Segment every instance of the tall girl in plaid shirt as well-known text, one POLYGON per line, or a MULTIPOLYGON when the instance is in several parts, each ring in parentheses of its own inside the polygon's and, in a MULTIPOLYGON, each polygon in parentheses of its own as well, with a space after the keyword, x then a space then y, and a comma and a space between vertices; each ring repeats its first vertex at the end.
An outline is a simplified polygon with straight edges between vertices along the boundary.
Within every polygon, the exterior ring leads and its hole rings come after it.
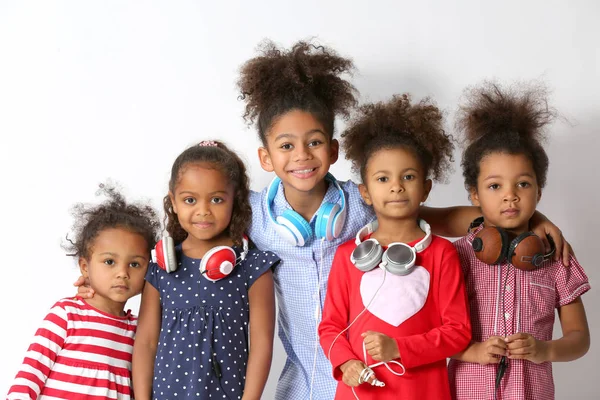
MULTIPOLYGON (((473 340, 468 348, 454 357, 449 366, 451 388, 455 399, 485 400, 496 399, 554 399, 552 362, 576 360, 588 351, 590 340, 584 307, 580 296, 590 289, 587 277, 576 259, 571 256, 567 268, 557 261, 538 258, 541 263, 537 266, 533 259, 512 257, 512 248, 517 242, 521 248, 537 240, 528 236, 530 218, 535 211, 546 182, 549 159, 541 144, 542 130, 554 116, 547 106, 544 89, 540 87, 521 87, 517 89, 505 89, 492 82, 467 91, 466 102, 461 108, 458 124, 468 144, 462 158, 463 176, 473 204, 480 207, 484 222, 455 244, 460 256, 470 300, 473 340), (506 233, 504 256, 486 253, 493 247, 488 233, 506 233), (555 309, 558 309, 563 336, 552 341, 555 309)), ((515 252, 522 252, 517 245, 515 252)))

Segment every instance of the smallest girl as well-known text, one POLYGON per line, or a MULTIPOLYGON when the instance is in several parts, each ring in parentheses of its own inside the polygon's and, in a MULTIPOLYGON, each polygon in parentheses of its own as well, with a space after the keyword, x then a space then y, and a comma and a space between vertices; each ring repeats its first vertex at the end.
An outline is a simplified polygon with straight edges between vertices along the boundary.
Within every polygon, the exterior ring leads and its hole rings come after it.
POLYGON ((319 330, 322 349, 333 365, 333 375, 339 382, 335 399, 450 399, 446 365, 446 358, 465 348, 469 343, 471 330, 464 284, 457 253, 450 242, 432 234, 429 225, 419 218, 419 207, 428 197, 432 184, 431 178, 440 180, 449 167, 453 148, 451 138, 443 131, 441 111, 428 99, 412 105, 408 95, 394 96, 390 102, 362 106, 359 115, 342 135, 347 156, 363 180, 359 188, 364 201, 374 208, 377 220, 359 231, 356 238, 341 245, 336 252, 329 279, 323 317, 319 330))
POLYGON ((124 307, 128 299, 141 292, 150 258, 150 252, 156 240, 159 224, 155 211, 149 206, 127 203, 115 189, 101 185, 101 190, 109 197, 108 201, 95 206, 77 205, 74 209, 75 223, 73 228, 75 240, 64 246, 71 256, 76 257, 82 274, 96 294, 93 298, 85 300, 79 297, 61 299, 52 308, 37 331, 8 395, 7 399, 34 399, 41 398, 64 399, 133 399, 131 388, 131 360, 137 320, 129 311, 125 312, 124 307))
POLYGON ((171 253, 166 245, 166 262, 150 263, 140 309, 140 321, 133 354, 133 380, 136 399, 171 399, 192 397, 196 399, 260 399, 269 373, 272 355, 275 311, 273 280, 271 270, 280 260, 273 253, 249 249, 245 234, 251 219, 248 180, 244 164, 237 155, 219 141, 204 141, 187 149, 177 157, 172 167, 168 193, 164 200, 167 230, 175 245, 171 253))
POLYGON ((484 220, 475 223, 470 234, 455 243, 465 275, 470 305, 473 330, 473 341, 466 350, 454 356, 449 365, 452 392, 455 399, 554 399, 552 362, 576 360, 587 352, 590 342, 589 331, 581 295, 590 289, 587 277, 578 262, 571 256, 568 268, 546 256, 541 240, 530 231, 530 218, 534 214, 547 178, 549 159, 541 144, 543 129, 552 119, 553 113, 548 109, 544 87, 526 86, 508 90, 492 83, 466 90, 466 102, 462 105, 457 123, 464 133, 467 145, 462 158, 463 174, 472 204, 481 208, 484 220), (556 308, 558 311, 563 335, 560 339, 552 340, 556 308))

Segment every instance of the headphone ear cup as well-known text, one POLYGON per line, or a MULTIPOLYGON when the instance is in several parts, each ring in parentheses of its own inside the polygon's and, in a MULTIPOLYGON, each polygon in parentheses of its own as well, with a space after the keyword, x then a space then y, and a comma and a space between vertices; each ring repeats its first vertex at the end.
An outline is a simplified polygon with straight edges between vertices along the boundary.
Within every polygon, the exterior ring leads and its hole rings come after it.
POLYGON ((288 208, 284 213, 276 218, 276 220, 280 229, 277 229, 278 233, 291 244, 298 246, 303 246, 306 242, 312 238, 312 230, 308 222, 304 218, 294 211, 288 208))
POLYGON ((395 275, 403 276, 411 273, 416 261, 416 251, 411 247, 403 243, 394 243, 389 246, 382 256, 382 266, 389 272, 395 275))
POLYGON ((346 213, 346 207, 341 207, 340 208, 338 204, 339 209, 335 214, 333 217, 331 229, 332 230, 332 234, 334 238, 338 238, 340 235, 345 224, 347 211, 346 213))
POLYGON ((532 232, 525 232, 516 237, 511 243, 508 254, 508 258, 512 265, 521 270, 530 271, 540 266, 544 259, 544 245, 541 239, 532 232))
POLYGON ((492 265, 499 263, 506 257, 508 245, 508 235, 504 230, 496 227, 484 227, 476 234, 472 244, 476 257, 481 261, 487 264, 492 265))
POLYGON ((336 203, 324 203, 317 212, 317 216, 315 224, 315 234, 317 238, 325 238, 329 241, 333 240, 335 236, 334 233, 334 227, 335 219, 341 207, 336 203))
POLYGON ((159 267, 169 273, 173 272, 177 270, 177 262, 173 238, 167 235, 160 240, 156 243, 155 248, 151 252, 152 262, 156 263, 159 267))
POLYGON ((381 261, 383 250, 379 243, 374 239, 368 239, 357 246, 351 254, 350 259, 353 264, 362 272, 368 272, 377 266, 381 261))
POLYGON ((234 250, 227 246, 218 246, 208 251, 201 260, 200 269, 201 274, 207 279, 214 282, 227 277, 232 272, 236 262, 236 254, 234 250))

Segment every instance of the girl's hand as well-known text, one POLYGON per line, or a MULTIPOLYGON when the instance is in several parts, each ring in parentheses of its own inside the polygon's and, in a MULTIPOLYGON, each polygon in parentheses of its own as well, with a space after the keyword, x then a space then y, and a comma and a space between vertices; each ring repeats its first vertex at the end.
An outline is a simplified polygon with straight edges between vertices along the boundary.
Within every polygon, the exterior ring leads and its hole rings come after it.
POLYGON ((388 336, 381 333, 371 331, 367 331, 361 335, 364 341, 367 353, 376 361, 388 362, 401 357, 399 351, 396 341, 388 336))
POLYGON ((502 356, 506 355, 507 344, 504 338, 497 336, 492 336, 484 342, 480 342, 473 344, 473 354, 475 357, 477 363, 481 365, 494 364, 498 364, 500 361, 502 356))
POLYGON ((510 336, 506 339, 509 359, 524 359, 539 364, 548 361, 548 346, 546 342, 537 340, 531 335, 527 333, 517 333, 517 334, 510 336))
MULTIPOLYGON (((354 359, 346 362, 339 367, 343 374, 342 381, 347 385, 351 387, 355 387, 359 385, 359 379, 361 372, 367 367, 364 363, 358 360, 354 359)), ((371 383, 375 379, 374 375, 366 382, 371 383)))
POLYGON ((89 280, 85 279, 82 275, 74 282, 73 286, 77 287, 78 289, 77 295, 85 299, 87 298, 88 299, 93 297, 94 295, 94 291, 89 285, 89 280))
POLYGON ((546 253, 551 252, 551 247, 549 242, 547 236, 551 237, 555 245, 555 252, 553 257, 555 261, 561 260, 564 266, 569 266, 569 256, 571 255, 575 256, 571 246, 564 238, 560 229, 543 215, 540 212, 536 211, 530 220, 531 229, 535 234, 541 238, 545 245, 546 253))

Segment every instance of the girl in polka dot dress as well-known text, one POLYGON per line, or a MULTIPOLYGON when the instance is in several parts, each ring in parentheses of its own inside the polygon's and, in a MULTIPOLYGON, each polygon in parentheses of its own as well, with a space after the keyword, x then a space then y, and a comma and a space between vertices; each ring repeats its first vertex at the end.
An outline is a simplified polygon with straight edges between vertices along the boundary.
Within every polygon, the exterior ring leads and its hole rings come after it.
POLYGON ((259 399, 266 383, 271 363, 275 313, 272 268, 280 261, 274 253, 249 249, 243 235, 251 219, 251 210, 248 199, 249 189, 245 167, 239 157, 220 142, 206 141, 185 150, 176 160, 172 168, 168 194, 164 199, 167 229, 175 244, 175 271, 169 273, 153 262, 149 266, 142 298, 138 328, 134 348, 132 374, 136 399, 259 399), (210 263, 217 246, 234 251, 238 261, 230 273, 220 279, 210 271, 210 263), (207 263, 209 271, 203 270, 207 263))

